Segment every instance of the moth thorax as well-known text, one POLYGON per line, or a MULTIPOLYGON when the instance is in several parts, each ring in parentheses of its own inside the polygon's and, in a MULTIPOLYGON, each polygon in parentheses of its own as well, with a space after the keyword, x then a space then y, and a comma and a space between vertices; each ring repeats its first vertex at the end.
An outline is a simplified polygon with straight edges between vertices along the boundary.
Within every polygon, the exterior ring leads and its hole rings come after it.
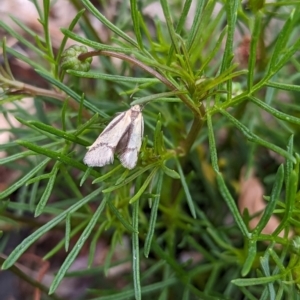
POLYGON ((141 112, 141 109, 139 105, 134 105, 136 106, 131 107, 131 118, 132 120, 136 119, 141 112))

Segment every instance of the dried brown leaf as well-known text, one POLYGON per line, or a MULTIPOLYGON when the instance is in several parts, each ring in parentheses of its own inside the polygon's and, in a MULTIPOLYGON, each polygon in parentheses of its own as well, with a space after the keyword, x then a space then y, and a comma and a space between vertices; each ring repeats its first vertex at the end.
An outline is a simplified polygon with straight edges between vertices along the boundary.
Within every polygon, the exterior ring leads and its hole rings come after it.
MULTIPOLYGON (((249 177, 245 178, 244 172, 242 171, 240 179, 240 193, 238 201, 238 206, 241 213, 246 209, 248 209, 249 215, 254 217, 250 220, 249 225, 250 229, 254 229, 257 225, 261 217, 266 206, 266 203, 263 198, 264 192, 264 188, 259 179, 255 177, 252 171, 249 177)), ((273 214, 265 227, 262 231, 263 234, 272 234, 277 227, 281 223, 278 217, 273 214)), ((284 230, 279 234, 280 238, 284 236, 284 230)), ((292 232, 291 232, 289 236, 292 236, 292 232)))

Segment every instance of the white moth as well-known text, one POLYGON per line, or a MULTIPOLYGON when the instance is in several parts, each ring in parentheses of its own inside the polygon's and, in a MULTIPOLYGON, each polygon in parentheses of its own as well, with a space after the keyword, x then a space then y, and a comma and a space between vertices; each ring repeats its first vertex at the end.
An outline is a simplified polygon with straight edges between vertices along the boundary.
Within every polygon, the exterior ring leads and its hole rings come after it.
POLYGON ((83 159, 84 163, 90 167, 101 167, 108 164, 113 163, 115 153, 117 154, 123 166, 128 169, 132 169, 136 166, 139 152, 141 147, 144 128, 144 123, 140 105, 135 105, 126 111, 117 115, 107 126, 92 145, 88 147, 88 151, 83 159))

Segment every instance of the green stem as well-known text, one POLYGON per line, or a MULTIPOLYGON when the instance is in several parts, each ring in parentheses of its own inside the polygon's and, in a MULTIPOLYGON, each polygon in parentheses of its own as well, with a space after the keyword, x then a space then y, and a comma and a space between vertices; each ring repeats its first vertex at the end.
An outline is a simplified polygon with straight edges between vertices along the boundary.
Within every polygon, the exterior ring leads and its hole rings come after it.
POLYGON ((206 115, 205 114, 205 109, 203 105, 200 106, 200 111, 201 115, 197 114, 194 115, 194 118, 192 126, 189 132, 187 137, 183 143, 180 149, 186 157, 186 154, 188 154, 198 135, 203 125, 203 121, 202 116, 206 115))

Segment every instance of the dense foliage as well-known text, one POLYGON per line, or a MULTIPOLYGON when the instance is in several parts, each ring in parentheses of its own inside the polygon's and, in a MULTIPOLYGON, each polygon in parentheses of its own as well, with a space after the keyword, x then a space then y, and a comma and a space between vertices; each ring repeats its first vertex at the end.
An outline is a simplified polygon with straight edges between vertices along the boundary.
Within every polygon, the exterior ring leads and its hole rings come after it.
POLYGON ((24 280, 45 292, 49 289, 22 272, 14 263, 43 236, 58 236, 55 247, 51 243, 34 254, 55 265, 60 265, 50 287, 50 298, 59 299, 55 292, 65 277, 93 277, 81 299, 298 299, 300 239, 297 235, 300 225, 298 206, 299 166, 299 94, 300 4, 296 1, 276 1, 269 3, 254 0, 243 3, 237 0, 227 1, 161 1, 157 4, 164 17, 154 17, 144 11, 151 1, 123 1, 117 4, 117 13, 109 19, 105 14, 109 9, 109 1, 71 0, 77 12, 68 28, 61 28, 64 38, 58 48, 53 47, 49 28, 50 0, 44 0, 42 6, 34 1, 44 33, 34 32, 16 18, 13 19, 29 38, 0 21, 0 27, 27 50, 26 54, 8 46, 4 37, 2 44, 3 59, 0 71, 1 96, 0 109, 7 121, 13 115, 23 126, 12 125, 4 131, 11 133, 11 141, 0 146, 6 154, 0 161, 1 172, 16 172, 15 180, 0 192, 2 228, 9 228, 1 240, 1 249, 5 249, 9 234, 23 226, 28 236, 11 251, 7 259, 1 258, 3 270, 9 268, 24 280), (124 169, 118 160, 101 168, 88 168, 82 161, 85 152, 117 112, 127 111, 134 104, 142 104, 145 123, 145 133, 137 167, 132 170, 124 169), (43 79, 43 86, 21 80, 10 68, 12 58, 24 62, 43 79), (103 278, 113 266, 122 266, 131 261, 131 269, 117 275, 115 279, 103 278), (67 272, 77 258, 83 255, 89 258, 84 270, 67 272), (108 245, 104 261, 99 267, 95 256, 101 240, 108 245), (29 96, 33 97, 34 113, 20 104, 29 96), (96 28, 100 21, 108 39, 96 28), (255 191, 263 186, 265 191, 258 195, 255 191), (121 286, 115 283, 122 278, 121 286), (72 40, 73 46, 65 47, 72 40))

